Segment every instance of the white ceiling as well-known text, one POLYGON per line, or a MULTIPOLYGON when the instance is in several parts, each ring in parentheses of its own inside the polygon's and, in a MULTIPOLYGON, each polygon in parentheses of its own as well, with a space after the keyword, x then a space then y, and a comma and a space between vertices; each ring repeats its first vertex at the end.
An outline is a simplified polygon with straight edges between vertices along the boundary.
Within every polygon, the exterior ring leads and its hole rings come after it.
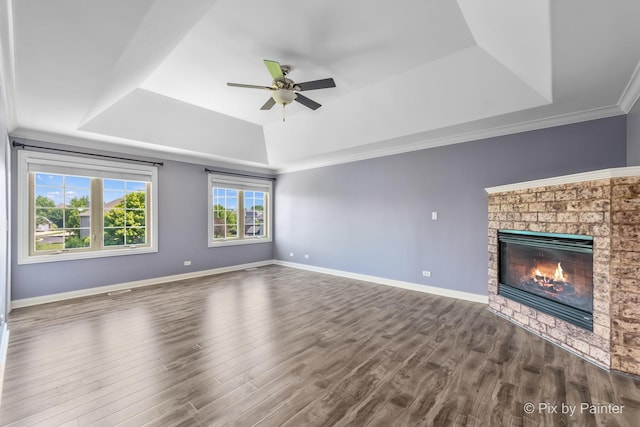
POLYGON ((598 0, 475 0, 325 1, 267 0, 244 2, 229 0, 108 0, 8 0, 2 3, 0 29, 3 83, 12 135, 134 153, 151 149, 173 157, 207 163, 237 164, 241 168, 285 171, 465 141, 490 136, 626 113, 640 93, 640 2, 636 0, 605 2, 598 0), (227 81, 268 86, 272 83, 262 59, 275 60, 293 67, 289 77, 298 82, 334 77, 337 87, 303 93, 324 106, 314 112, 296 102, 286 108, 286 123, 280 105, 267 112, 259 109, 269 96, 267 91, 226 86, 227 81))

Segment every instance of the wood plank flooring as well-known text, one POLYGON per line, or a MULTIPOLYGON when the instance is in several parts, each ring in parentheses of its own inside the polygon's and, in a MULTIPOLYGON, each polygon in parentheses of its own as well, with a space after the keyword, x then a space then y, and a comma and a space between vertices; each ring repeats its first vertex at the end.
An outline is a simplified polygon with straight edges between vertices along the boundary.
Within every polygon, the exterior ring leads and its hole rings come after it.
POLYGON ((15 310, 9 317, 10 341, 0 415, 0 426, 86 426, 335 426, 640 426, 640 380, 604 371, 486 311, 484 305, 277 266, 267 267, 140 288, 115 296, 103 295, 15 310), (582 402, 603 405, 625 405, 620 414, 594 414, 579 409, 582 402), (562 405, 577 406, 574 415, 562 414, 562 405), (545 402, 558 406, 556 414, 538 405, 545 402), (524 412, 527 401, 536 405, 532 414, 524 412))

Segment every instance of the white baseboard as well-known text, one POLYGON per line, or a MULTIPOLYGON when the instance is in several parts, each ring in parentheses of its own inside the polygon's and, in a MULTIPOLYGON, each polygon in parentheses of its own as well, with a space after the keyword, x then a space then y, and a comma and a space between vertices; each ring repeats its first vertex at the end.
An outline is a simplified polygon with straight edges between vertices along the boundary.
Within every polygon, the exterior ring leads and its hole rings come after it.
POLYGON ((36 305, 111 292, 147 286, 175 281, 224 273, 273 264, 359 280, 426 293, 486 304, 488 304, 488 296, 407 282, 374 276, 355 273, 278 260, 266 260, 263 261, 180 274, 147 279, 79 290, 36 297, 13 300, 10 305, 12 309, 36 305))
POLYGON ((2 338, 0 342, 0 406, 1 402, 2 395, 4 374, 6 363, 7 352, 8 348, 9 336, 10 332, 7 328, 7 324, 3 323, 1 327, 2 329, 2 338))
POLYGON ((273 264, 327 274, 342 277, 370 282, 415 291, 480 303, 488 304, 488 296, 466 292, 447 289, 391 279, 337 270, 278 260, 274 260, 273 264))
POLYGON ((272 264, 273 260, 267 260, 258 262, 242 264, 174 275, 153 278, 123 283, 84 289, 80 290, 60 293, 36 297, 13 300, 10 305, 12 309, 42 304, 82 297, 107 293, 126 289, 130 289, 175 281, 201 277, 206 276, 241 270, 249 268, 259 267, 272 264))

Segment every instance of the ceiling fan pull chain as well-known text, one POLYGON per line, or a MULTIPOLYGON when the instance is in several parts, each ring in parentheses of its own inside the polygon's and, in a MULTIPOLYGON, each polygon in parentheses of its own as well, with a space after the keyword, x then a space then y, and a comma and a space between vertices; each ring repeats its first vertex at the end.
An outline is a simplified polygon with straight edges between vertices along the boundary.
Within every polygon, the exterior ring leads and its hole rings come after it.
POLYGON ((285 122, 286 105, 287 104, 283 104, 283 116, 282 121, 285 122))

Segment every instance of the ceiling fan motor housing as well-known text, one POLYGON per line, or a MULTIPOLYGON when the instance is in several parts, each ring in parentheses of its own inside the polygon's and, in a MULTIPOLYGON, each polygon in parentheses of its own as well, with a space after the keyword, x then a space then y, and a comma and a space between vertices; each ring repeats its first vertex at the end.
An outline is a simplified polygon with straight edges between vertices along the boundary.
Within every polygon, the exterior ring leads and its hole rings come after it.
POLYGON ((292 90, 299 90, 296 85, 294 81, 288 78, 284 78, 280 79, 274 80, 273 85, 274 88, 292 90))

